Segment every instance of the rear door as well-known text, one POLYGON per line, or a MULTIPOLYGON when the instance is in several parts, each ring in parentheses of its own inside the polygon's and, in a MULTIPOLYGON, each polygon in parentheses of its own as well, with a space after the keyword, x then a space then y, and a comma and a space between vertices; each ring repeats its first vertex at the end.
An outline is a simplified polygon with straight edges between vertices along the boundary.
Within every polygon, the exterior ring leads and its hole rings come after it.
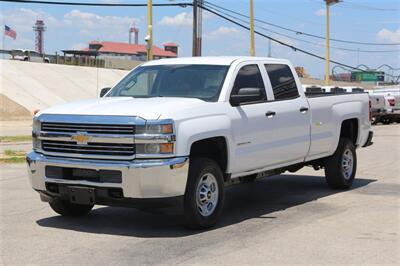
POLYGON ((267 75, 273 95, 273 99, 269 100, 266 105, 265 114, 268 119, 268 135, 274 135, 270 139, 267 147, 269 155, 268 159, 269 166, 279 166, 292 164, 298 162, 303 161, 307 154, 310 146, 310 114, 309 105, 307 100, 303 93, 300 94, 292 68, 285 64, 273 63, 275 64, 264 64, 264 69, 267 75))

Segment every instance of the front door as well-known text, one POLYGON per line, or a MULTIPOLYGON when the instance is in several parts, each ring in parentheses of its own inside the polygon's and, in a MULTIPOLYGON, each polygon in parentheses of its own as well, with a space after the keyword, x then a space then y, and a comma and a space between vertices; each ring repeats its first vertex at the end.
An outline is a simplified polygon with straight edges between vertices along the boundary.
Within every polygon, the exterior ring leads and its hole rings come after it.
POLYGON ((266 132, 268 125, 264 110, 268 107, 267 98, 263 79, 260 70, 261 65, 255 64, 243 64, 238 66, 238 71, 232 89, 231 95, 235 94, 242 88, 260 88, 264 94, 258 102, 248 103, 235 107, 230 107, 232 121, 234 153, 232 160, 232 165, 231 169, 233 174, 262 168, 265 164, 265 151, 263 147, 271 136, 266 132))

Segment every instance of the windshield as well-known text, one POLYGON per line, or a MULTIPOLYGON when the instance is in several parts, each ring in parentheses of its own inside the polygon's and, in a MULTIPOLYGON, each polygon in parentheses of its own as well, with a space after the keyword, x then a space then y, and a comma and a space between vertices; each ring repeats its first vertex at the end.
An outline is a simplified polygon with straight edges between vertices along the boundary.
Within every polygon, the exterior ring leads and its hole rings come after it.
POLYGON ((196 98, 208 101, 217 101, 229 66, 215 65, 160 65, 156 66, 152 66, 138 67, 118 83, 106 97, 116 97, 120 96, 140 98, 159 97, 177 97, 196 98))

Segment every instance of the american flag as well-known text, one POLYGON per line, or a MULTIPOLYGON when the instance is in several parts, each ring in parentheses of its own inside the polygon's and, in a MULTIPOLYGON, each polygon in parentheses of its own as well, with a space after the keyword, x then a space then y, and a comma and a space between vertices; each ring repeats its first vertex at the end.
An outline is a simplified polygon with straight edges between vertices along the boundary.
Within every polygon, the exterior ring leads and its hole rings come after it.
POLYGON ((10 37, 15 40, 17 35, 16 31, 10 28, 9 26, 5 25, 4 33, 5 35, 10 37))

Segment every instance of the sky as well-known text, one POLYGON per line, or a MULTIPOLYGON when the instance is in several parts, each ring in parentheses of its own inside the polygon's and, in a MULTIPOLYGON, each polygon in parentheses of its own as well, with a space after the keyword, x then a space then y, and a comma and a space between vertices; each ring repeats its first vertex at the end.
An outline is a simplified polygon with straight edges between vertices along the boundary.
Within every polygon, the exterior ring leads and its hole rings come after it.
MULTIPOLYGON (((5 38, 5 42, 0 44, 7 49, 34 49, 34 34, 32 27, 36 19, 43 19, 47 28, 45 35, 45 52, 51 54, 66 49, 80 49, 86 47, 91 40, 106 41, 128 42, 128 29, 134 23, 139 29, 139 41, 143 44, 147 25, 146 18, 146 7, 101 7, 61 6, 0 2, 0 23, 8 25, 17 32, 17 39, 5 38)), ((331 38, 361 42, 378 43, 400 43, 400 0, 343 0, 343 2, 331 6, 331 38)), ((255 18, 287 28, 320 36, 325 36, 325 5, 323 0, 254 0, 255 18)), ((220 55, 249 55, 249 32, 204 10, 203 15, 203 55, 209 56, 220 55)), ((153 21, 154 35, 154 44, 160 46, 164 43, 172 41, 179 44, 179 56, 190 56, 192 36, 192 7, 154 7, 153 21)), ((386 63, 394 68, 400 68, 400 45, 384 46, 376 46, 331 42, 331 59, 353 66, 364 64, 371 68, 375 68, 386 63), (347 51, 338 48, 352 49, 361 51, 347 51), (377 53, 372 51, 391 51, 377 53)), ((265 24, 256 22, 256 29, 276 39, 322 56, 325 56, 324 40, 298 34, 265 24)), ((290 59, 295 66, 303 66, 310 75, 322 79, 324 71, 324 61, 314 58, 272 42, 271 51, 273 57, 290 59)), ((249 15, 249 0, 209 0, 209 2, 235 11, 244 15, 249 15)), ((256 36, 256 56, 268 56, 269 42, 265 37, 256 36)), ((146 3, 146 0, 102 0, 98 1, 85 0, 89 2, 118 3, 146 3)), ((154 0, 153 3, 173 3, 190 2, 190 0, 154 0)), ((238 17, 246 21, 246 17, 238 17)), ((69 2, 80 2, 74 0, 69 2)))

